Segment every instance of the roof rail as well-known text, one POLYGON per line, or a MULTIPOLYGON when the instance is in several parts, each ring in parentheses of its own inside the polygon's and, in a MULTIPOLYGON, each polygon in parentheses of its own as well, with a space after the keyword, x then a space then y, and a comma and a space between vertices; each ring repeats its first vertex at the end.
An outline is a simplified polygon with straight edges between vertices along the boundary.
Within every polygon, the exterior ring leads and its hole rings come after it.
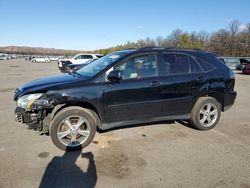
POLYGON ((130 47, 132 48, 127 48, 121 50, 128 50, 139 49, 135 47, 130 47))
POLYGON ((138 48, 138 50, 150 49, 154 48, 161 49, 165 49, 163 47, 155 46, 146 46, 148 47, 138 48))
POLYGON ((200 51, 204 51, 204 50, 197 48, 191 48, 183 47, 179 47, 171 46, 173 47, 168 47, 164 49, 177 50, 187 50, 200 51))
POLYGON ((185 50, 200 51, 204 51, 204 50, 196 48, 192 48, 178 47, 173 46, 171 47, 163 48, 165 47, 155 46, 147 46, 149 47, 138 48, 138 50, 151 49, 156 48, 154 49, 159 49, 174 50, 185 50))

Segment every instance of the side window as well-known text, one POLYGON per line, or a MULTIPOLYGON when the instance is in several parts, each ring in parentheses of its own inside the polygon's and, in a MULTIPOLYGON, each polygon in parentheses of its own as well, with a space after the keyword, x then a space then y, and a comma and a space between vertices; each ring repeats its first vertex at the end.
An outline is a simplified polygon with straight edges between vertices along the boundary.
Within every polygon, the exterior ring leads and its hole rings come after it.
POLYGON ((114 70, 120 70, 122 74, 123 78, 123 80, 137 78, 135 79, 140 79, 140 78, 156 76, 157 74, 157 63, 156 56, 154 55, 144 55, 142 56, 135 57, 131 59, 130 59, 124 63, 116 67, 114 67, 114 70))
POLYGON ((190 73, 195 73, 202 72, 202 68, 201 67, 198 63, 199 62, 196 62, 194 58, 190 56, 187 58, 189 58, 190 68, 190 73))
POLYGON ((83 57, 81 58, 86 59, 92 59, 94 57, 91 55, 83 55, 83 57))
POLYGON ((82 55, 78 55, 75 59, 82 59, 82 55))
POLYGON ((210 64, 198 58, 196 58, 196 60, 200 65, 203 69, 205 71, 209 71, 215 68, 213 67, 215 66, 210 65, 210 64))
POLYGON ((164 54, 163 55, 163 70, 165 75, 176 74, 190 73, 189 72, 189 61, 188 56, 181 54, 174 54, 166 53, 164 54))

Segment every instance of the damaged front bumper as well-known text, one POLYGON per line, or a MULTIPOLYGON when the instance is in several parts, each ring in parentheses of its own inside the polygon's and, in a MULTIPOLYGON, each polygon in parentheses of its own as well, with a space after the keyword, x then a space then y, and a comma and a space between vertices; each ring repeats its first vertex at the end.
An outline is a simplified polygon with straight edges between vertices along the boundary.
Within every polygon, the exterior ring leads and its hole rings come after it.
POLYGON ((25 123, 27 124, 32 122, 32 121, 30 113, 26 112, 23 108, 19 107, 16 107, 15 112, 15 120, 19 122, 20 123, 25 123))
POLYGON ((46 116, 48 115, 45 110, 33 111, 27 111, 24 109, 20 107, 16 107, 15 112, 15 120, 20 123, 25 124, 27 124, 29 129, 33 129, 39 131, 47 132, 48 130, 47 126, 44 125, 46 125, 44 121, 45 117, 46 116))

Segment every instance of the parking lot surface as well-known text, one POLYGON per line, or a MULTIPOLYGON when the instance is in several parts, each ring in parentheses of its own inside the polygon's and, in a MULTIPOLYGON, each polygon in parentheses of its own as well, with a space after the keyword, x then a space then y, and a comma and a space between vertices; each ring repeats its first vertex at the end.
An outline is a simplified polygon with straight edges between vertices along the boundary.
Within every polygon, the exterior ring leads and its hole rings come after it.
POLYGON ((15 88, 28 81, 40 78, 47 75, 60 74, 55 63, 32 63, 22 59, 0 61, 0 188, 15 187, 25 188, 42 187, 95 187, 106 188, 117 187, 121 188, 126 187, 152 188, 157 187, 231 187, 250 188, 250 76, 236 72, 236 90, 238 94, 235 105, 228 111, 222 114, 219 124, 212 131, 199 131, 176 122, 161 122, 157 124, 149 124, 142 126, 132 126, 121 129, 112 130, 97 134, 92 144, 80 152, 64 152, 56 148, 48 136, 40 136, 38 132, 27 130, 26 126, 17 123, 14 119, 15 102, 13 100, 13 95, 15 88))

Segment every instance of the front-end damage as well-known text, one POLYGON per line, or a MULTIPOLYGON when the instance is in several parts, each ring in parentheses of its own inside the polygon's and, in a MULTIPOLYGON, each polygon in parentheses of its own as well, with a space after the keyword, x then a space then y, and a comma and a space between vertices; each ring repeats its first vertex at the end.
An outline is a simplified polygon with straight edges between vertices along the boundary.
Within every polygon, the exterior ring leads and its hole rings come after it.
MULTIPOLYGON (((62 102, 62 96, 59 97, 58 94, 54 94, 50 95, 44 93, 41 97, 35 100, 26 108, 22 107, 19 105, 16 106, 15 112, 16 118, 14 119, 20 123, 27 124, 29 129, 33 129, 34 130, 39 131, 42 133, 48 133, 49 129, 49 127, 52 115, 52 114, 56 113, 53 111, 56 109, 55 106, 62 102), (61 97, 61 100, 58 99, 61 97)), ((17 99, 16 98, 17 104, 18 104, 19 104, 18 100, 21 98, 17 99)), ((61 106, 63 105, 58 105, 61 106)))

